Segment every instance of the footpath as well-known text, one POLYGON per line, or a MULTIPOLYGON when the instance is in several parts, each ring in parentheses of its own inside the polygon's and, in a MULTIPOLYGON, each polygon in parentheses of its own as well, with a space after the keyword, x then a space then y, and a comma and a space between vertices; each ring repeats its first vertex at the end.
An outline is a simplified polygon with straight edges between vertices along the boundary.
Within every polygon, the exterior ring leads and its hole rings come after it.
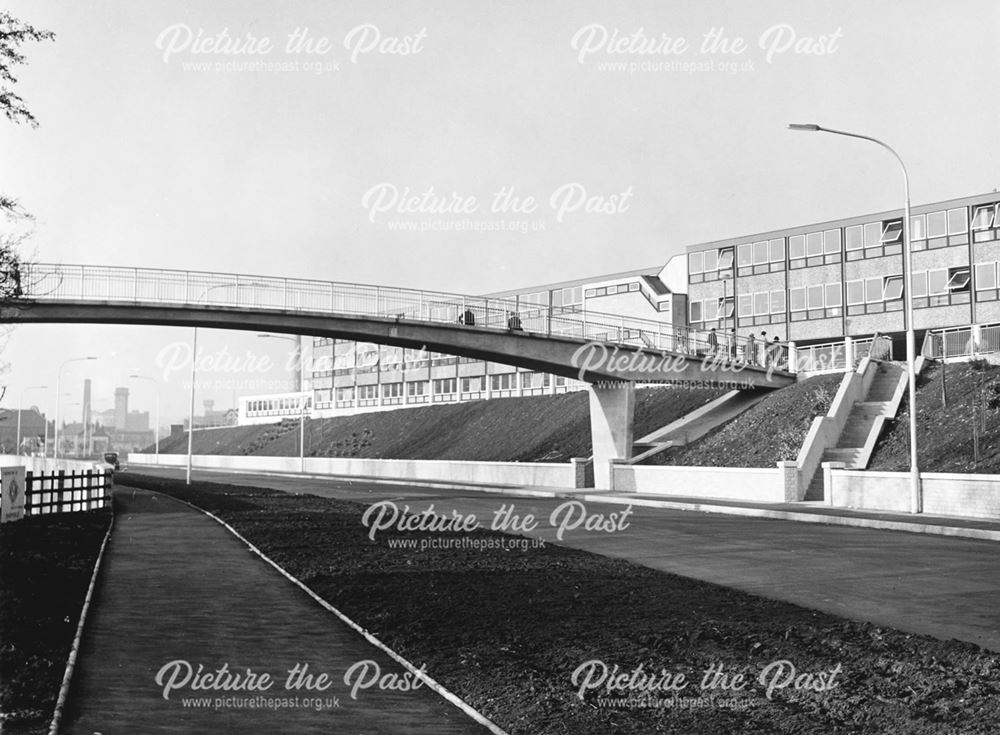
POLYGON ((219 523, 179 501, 148 491, 121 488, 115 492, 116 520, 87 623, 60 732, 86 735, 120 733, 349 733, 353 735, 391 733, 489 733, 488 728, 425 684, 414 688, 415 676, 268 564, 219 523), (409 691, 383 689, 376 683, 375 674, 409 691))

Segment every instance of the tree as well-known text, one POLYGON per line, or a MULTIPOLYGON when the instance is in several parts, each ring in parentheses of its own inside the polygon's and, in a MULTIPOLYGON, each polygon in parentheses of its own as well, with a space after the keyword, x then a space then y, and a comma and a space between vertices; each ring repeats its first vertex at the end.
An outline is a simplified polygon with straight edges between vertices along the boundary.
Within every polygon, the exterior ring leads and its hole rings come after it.
MULTIPOLYGON (((27 63, 25 57, 21 52, 21 46, 27 42, 37 42, 54 39, 55 35, 52 31, 38 29, 14 17, 5 11, 0 11, 0 109, 7 118, 16 124, 27 124, 33 128, 39 126, 37 121, 20 96, 12 90, 17 81, 13 71, 15 67, 27 63)), ((30 217, 20 206, 15 198, 0 192, 0 211, 9 216, 22 217, 30 217)))

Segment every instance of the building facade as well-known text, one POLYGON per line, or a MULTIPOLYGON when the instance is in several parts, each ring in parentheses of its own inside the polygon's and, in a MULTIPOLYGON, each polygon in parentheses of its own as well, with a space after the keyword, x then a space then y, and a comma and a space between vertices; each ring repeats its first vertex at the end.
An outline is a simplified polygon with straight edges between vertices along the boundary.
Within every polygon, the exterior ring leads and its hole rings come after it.
MULTIPOLYGON (((763 331, 799 345, 875 334, 900 335, 905 331, 903 260, 903 211, 893 210, 874 214, 790 228, 688 247, 688 323, 695 329, 737 329, 737 335, 763 331)), ((1000 260, 999 193, 993 193, 911 207, 910 237, 912 250, 914 329, 919 335, 928 329, 1000 322, 997 267, 1000 260)))
MULTIPOLYGON (((492 362, 374 344, 330 339, 314 339, 304 352, 306 409, 312 418, 462 401, 563 393, 584 387, 578 381, 492 362)), ((684 258, 679 256, 667 265, 488 294, 484 297, 513 300, 526 328, 530 330, 532 315, 585 312, 608 313, 657 321, 667 325, 685 321, 687 310, 684 258)), ((302 410, 298 394, 241 397, 239 404, 239 424, 263 423, 298 417, 302 410)))
MULTIPOLYGON (((705 332, 714 329, 744 337, 751 333, 802 346, 879 334, 900 340, 905 330, 903 259, 903 211, 889 211, 799 226, 693 245, 663 266, 486 295, 516 299, 521 310, 547 310, 554 315, 571 311, 588 311, 648 319, 705 332)), ((563 392, 584 387, 575 381, 480 361, 363 343, 314 339, 305 389, 313 417, 467 400, 563 392)), ((928 329, 1000 323, 1000 192, 911 207, 910 237, 912 250, 914 327, 919 340, 928 329)), ((301 404, 290 395, 240 399, 240 424, 299 416, 301 404)))

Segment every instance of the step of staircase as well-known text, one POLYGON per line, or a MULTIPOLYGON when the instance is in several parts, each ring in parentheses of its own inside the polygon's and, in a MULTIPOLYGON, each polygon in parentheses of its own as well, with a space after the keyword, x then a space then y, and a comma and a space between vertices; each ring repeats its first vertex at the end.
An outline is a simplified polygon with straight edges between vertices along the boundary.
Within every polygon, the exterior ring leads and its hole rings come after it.
POLYGON ((803 499, 807 501, 821 501, 825 500, 824 475, 822 468, 819 468, 816 472, 806 491, 803 499))

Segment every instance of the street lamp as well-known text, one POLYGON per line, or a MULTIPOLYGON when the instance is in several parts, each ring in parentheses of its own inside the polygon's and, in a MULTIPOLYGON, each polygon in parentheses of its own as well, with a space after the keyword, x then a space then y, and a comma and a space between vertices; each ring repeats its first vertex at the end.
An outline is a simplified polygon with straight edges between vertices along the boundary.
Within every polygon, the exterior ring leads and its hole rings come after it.
MULTIPOLYGON (((38 385, 34 386, 28 386, 22 389, 20 395, 18 404, 17 421, 15 451, 15 455, 20 455, 21 435, 21 417, 24 395, 27 391, 37 389, 47 389, 48 385, 38 385)), ((47 419, 43 419, 45 423, 46 433, 47 435, 47 419)))
POLYGON ((155 424, 154 428, 155 446, 155 464, 159 466, 159 443, 160 413, 160 397, 158 388, 155 380, 151 377, 138 374, 132 374, 128 376, 131 379, 149 380, 154 384, 155 400, 155 416, 154 420, 155 424))
POLYGON ((902 171, 905 197, 903 229, 904 241, 903 245, 904 265, 904 302, 906 326, 907 369, 909 389, 910 417, 910 438, 911 512, 918 513, 922 511, 922 502, 917 453, 917 441, 916 418, 917 412, 915 362, 915 339, 912 302, 912 272, 910 238, 910 199, 908 174, 904 162, 896 151, 884 142, 869 136, 826 128, 816 124, 788 124, 789 130, 812 132, 824 132, 869 141, 885 149, 896 159, 902 171))
POLYGON ((304 426, 306 395, 302 389, 304 368, 302 356, 302 345, 301 338, 297 336, 264 334, 257 334, 258 338, 271 339, 282 339, 292 341, 296 344, 295 357, 297 369, 294 385, 295 391, 298 395, 300 404, 300 415, 299 448, 300 472, 304 472, 304 426))
POLYGON ((257 335, 258 338, 267 339, 280 339, 294 342, 295 346, 295 350, 294 357, 296 368, 295 378, 293 384, 293 390, 297 393, 302 392, 303 376, 302 343, 300 337, 288 335, 278 335, 262 333, 257 335))
MULTIPOLYGON (((198 328, 196 325, 193 329, 191 360, 191 377, 187 457, 186 466, 186 484, 191 485, 195 400, 196 363, 197 359, 197 342, 198 328)), ((242 282, 238 280, 233 283, 218 284, 205 288, 199 296, 190 303, 197 304, 211 291, 221 288, 236 288, 236 301, 239 302, 239 287, 244 286, 265 286, 266 284, 254 281, 242 282)))
POLYGON ((60 405, 59 407, 61 392, 61 376, 63 368, 70 363, 80 361, 89 361, 98 359, 94 356, 88 356, 84 357, 72 358, 63 362, 59 367, 57 373, 57 394, 55 424, 55 436, 54 459, 58 459, 59 453, 59 437, 60 405))

